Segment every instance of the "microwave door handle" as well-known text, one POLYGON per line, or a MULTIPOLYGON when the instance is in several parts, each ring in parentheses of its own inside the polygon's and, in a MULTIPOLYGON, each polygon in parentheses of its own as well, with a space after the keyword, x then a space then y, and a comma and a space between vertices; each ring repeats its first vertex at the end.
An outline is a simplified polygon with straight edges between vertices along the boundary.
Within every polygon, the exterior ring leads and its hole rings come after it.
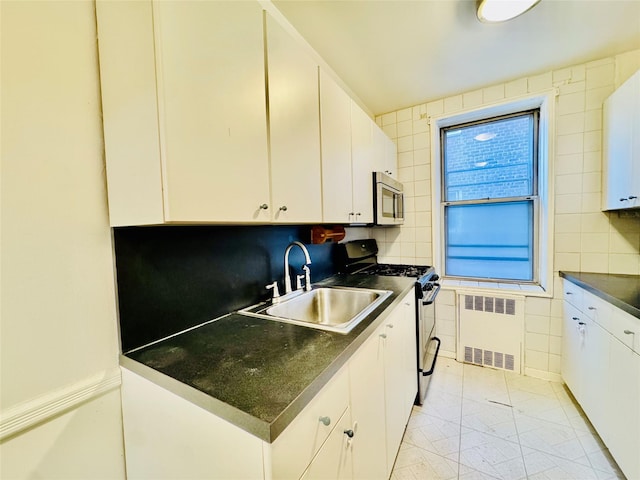
POLYGON ((394 219, 399 220, 401 220, 404 213, 404 197, 402 194, 398 193, 396 195, 395 193, 396 200, 394 203, 394 209, 395 207, 394 215, 394 219))
POLYGON ((397 193, 394 192, 393 195, 393 203, 392 201, 393 209, 393 217, 391 218, 396 219, 397 217, 397 197, 398 197, 397 193))

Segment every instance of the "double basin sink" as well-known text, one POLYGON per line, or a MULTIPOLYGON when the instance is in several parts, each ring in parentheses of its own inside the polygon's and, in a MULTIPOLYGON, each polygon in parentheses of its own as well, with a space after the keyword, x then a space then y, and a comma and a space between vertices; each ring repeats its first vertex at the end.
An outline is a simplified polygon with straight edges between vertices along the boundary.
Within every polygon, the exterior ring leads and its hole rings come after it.
POLYGON ((378 290, 362 288, 342 287, 318 287, 308 291, 299 290, 280 297, 278 302, 263 303, 242 309, 238 313, 249 316, 295 324, 317 329, 347 334, 363 319, 393 293, 388 290, 378 290))

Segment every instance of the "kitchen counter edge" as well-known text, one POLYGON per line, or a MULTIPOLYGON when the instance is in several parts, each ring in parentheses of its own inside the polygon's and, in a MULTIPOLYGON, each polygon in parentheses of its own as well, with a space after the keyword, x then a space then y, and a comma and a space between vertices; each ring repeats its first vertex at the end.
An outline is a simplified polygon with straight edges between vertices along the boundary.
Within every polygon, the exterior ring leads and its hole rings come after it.
POLYGON ((559 271, 559 276, 584 289, 635 317, 640 319, 640 301, 640 276, 635 275, 582 272, 559 271), (626 296, 622 296, 611 288, 611 281, 613 279, 627 283, 636 283, 632 295, 635 291, 635 304, 630 303, 628 292, 626 296))

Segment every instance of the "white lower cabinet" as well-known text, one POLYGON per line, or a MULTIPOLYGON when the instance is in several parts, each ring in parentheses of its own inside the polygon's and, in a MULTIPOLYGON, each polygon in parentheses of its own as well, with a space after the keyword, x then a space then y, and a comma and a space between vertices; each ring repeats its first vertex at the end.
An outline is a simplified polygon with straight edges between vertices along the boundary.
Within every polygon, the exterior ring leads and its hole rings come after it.
POLYGON ((605 401, 603 410, 607 413, 607 428, 603 430, 603 439, 618 464, 628 479, 640 479, 640 355, 634 352, 615 337, 610 337, 609 341, 610 353, 610 364, 608 381, 605 385, 605 401))
POLYGON ((371 480, 389 478, 411 411, 417 391, 415 324, 415 293, 411 291, 365 344, 349 363, 351 411, 356 433, 353 445, 354 478, 371 480))
POLYGON ((122 396, 127 474, 130 479, 208 478, 281 480, 296 479, 351 479, 372 480, 389 478, 411 410, 417 389, 416 368, 414 294, 412 289, 376 330, 272 443, 266 442, 143 377, 123 367, 122 396))
POLYGON ((127 369, 122 368, 122 399, 126 468, 128 480, 196 478, 256 479, 264 477, 263 456, 263 441, 239 428, 127 369))
MULTIPOLYGON (((348 373, 346 368, 342 368, 293 421, 277 439, 270 445, 271 462, 274 479, 298 479, 313 461, 318 462, 313 471, 321 471, 325 468, 330 469, 338 459, 329 459, 326 453, 314 460, 314 458, 321 448, 337 427, 338 420, 343 417, 348 408, 349 397, 348 384, 348 373), (319 465, 324 462, 328 465, 319 465)), ((341 436, 347 436, 341 431, 341 436)))
POLYGON ((410 292, 383 325, 384 333, 382 333, 385 344, 385 392, 386 408, 385 412, 386 422, 387 467, 387 476, 390 475, 411 411, 417 391, 415 303, 414 292, 410 292))
POLYGON ((628 479, 640 479, 640 347, 637 338, 640 334, 640 320, 564 280, 564 309, 562 375, 565 382, 628 479))
MULTIPOLYGON (((301 478, 307 480, 325 480, 330 479, 341 480, 345 480, 353 478, 353 470, 351 450, 351 446, 353 435, 350 411, 347 409, 337 423, 335 427, 301 478)), ((276 476, 273 478, 281 478, 276 476)))
POLYGON ((381 334, 384 330, 384 326, 378 329, 365 343, 349 362, 350 392, 350 403, 353 422, 356 427, 356 435, 353 444, 353 464, 354 478, 361 479, 381 480, 387 478, 387 448, 384 440, 386 436, 385 405, 385 395, 380 393, 385 391, 385 382, 384 343, 381 334))

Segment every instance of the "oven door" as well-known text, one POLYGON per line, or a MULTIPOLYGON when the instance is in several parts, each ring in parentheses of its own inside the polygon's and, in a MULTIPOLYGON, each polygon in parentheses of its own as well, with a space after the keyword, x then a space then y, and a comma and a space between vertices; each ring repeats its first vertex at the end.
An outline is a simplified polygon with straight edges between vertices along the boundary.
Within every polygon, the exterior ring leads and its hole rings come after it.
POLYGON ((435 336, 435 309, 434 302, 440 288, 440 284, 434 284, 434 290, 424 292, 424 298, 418 299, 417 306, 417 329, 418 333, 417 337, 418 349, 418 392, 415 404, 422 405, 434 370, 440 346, 440 339, 435 336))

